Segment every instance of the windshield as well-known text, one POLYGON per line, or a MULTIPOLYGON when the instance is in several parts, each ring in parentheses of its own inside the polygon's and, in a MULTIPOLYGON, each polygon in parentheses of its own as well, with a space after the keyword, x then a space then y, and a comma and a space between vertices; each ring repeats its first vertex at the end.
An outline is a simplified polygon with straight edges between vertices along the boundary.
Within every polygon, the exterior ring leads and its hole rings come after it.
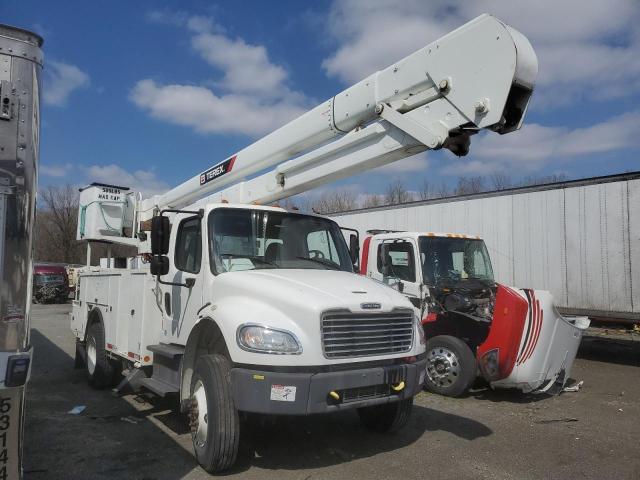
POLYGON ((34 283, 39 285, 47 283, 64 284, 64 278, 62 275, 50 274, 37 274, 37 272, 34 276, 34 283))
POLYGON ((326 269, 353 272, 350 256, 341 231, 335 222, 317 217, 291 213, 244 209, 221 208, 213 211, 209 216, 208 223, 211 268, 214 273, 258 269, 326 269))
POLYGON ((494 280, 490 259, 483 240, 445 237, 420 237, 419 246, 422 262, 424 282, 429 285, 434 285, 444 280, 462 280, 471 278, 492 281, 494 280))

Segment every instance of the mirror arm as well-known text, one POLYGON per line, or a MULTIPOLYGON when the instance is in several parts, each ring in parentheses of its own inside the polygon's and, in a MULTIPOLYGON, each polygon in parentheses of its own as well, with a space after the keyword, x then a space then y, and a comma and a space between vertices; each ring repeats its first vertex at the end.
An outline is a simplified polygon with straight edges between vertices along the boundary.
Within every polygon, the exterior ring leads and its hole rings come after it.
POLYGON ((193 278, 187 278, 184 283, 172 282, 167 282, 160 279, 160 275, 156 275, 156 280, 157 278, 158 283, 165 285, 176 286, 191 288, 195 285, 195 279, 193 278))

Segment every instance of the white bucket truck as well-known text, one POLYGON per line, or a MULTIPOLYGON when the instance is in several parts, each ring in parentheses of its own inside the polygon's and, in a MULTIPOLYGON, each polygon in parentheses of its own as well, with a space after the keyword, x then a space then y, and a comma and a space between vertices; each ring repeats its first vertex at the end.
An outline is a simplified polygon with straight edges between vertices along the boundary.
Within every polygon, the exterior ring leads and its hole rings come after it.
POLYGON ((372 75, 277 130, 166 193, 146 199, 124 187, 94 184, 82 191, 78 239, 135 245, 144 260, 138 268, 119 269, 86 267, 80 274, 70 327, 77 338, 78 364, 85 364, 90 383, 97 387, 110 386, 121 369, 126 375, 119 388, 145 388, 160 395, 177 394, 182 409, 190 414, 194 449, 198 462, 209 472, 225 470, 235 462, 240 434, 239 412, 302 415, 356 409, 365 425, 382 432, 403 426, 409 417, 413 396, 421 389, 425 370, 425 340, 411 303, 401 294, 380 283, 353 273, 358 260, 358 235, 350 234, 349 248, 337 224, 330 219, 263 206, 329 182, 430 149, 446 148, 461 156, 468 151, 470 136, 485 128, 504 135, 520 128, 537 74, 537 60, 531 45, 521 34, 491 16, 483 15, 391 66, 372 75))

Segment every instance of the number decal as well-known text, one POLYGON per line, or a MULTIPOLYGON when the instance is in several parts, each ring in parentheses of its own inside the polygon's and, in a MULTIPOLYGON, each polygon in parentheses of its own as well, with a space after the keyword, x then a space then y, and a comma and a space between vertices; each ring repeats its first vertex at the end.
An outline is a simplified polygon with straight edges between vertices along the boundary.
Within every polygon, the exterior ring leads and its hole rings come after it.
POLYGON ((1 445, 0 456, 0 464, 4 464, 0 468, 0 480, 5 480, 8 478, 7 465, 8 460, 7 437, 7 431, 10 426, 10 416, 7 414, 12 410, 11 397, 5 398, 0 397, 0 413, 2 414, 0 417, 0 441, 1 445))

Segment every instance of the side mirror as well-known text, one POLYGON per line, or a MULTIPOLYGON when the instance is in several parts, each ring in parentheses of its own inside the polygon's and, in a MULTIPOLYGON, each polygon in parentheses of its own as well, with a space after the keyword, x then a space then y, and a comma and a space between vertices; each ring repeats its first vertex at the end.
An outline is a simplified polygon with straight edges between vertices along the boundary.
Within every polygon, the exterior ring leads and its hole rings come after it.
POLYGON ((382 273, 384 276, 388 276, 390 272, 390 268, 391 266, 388 261, 389 257, 389 249, 390 251, 389 244, 383 243, 380 250, 381 259, 382 273))
POLYGON ((153 255, 150 264, 150 268, 151 274, 155 276, 159 276, 166 275, 169 271, 169 260, 167 256, 161 255, 153 255))
POLYGON ((169 248, 170 226, 168 217, 161 215, 152 218, 151 235, 151 252, 154 256, 161 255, 167 255, 169 248))
POLYGON ((356 267, 359 263, 359 256, 360 250, 358 236, 352 233, 349 239, 349 248, 352 264, 356 267))

